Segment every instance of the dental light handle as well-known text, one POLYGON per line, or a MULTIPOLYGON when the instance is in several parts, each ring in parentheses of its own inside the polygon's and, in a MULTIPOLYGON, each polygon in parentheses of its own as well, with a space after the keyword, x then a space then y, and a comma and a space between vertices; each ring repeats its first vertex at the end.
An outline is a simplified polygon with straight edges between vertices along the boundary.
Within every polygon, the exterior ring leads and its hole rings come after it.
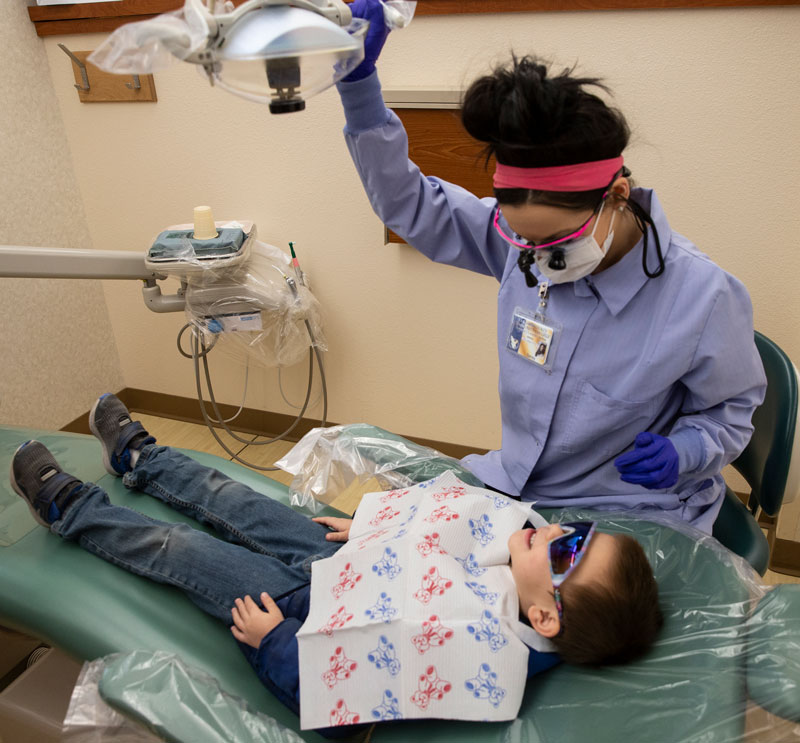
MULTIPOLYGON (((292 6, 316 13, 326 18, 339 26, 345 27, 352 22, 352 13, 347 3, 342 0, 248 0, 229 13, 218 15, 213 14, 203 4, 200 0, 188 0, 187 7, 205 22, 208 27, 209 35, 208 47, 214 46, 218 36, 241 17, 252 11, 262 8, 277 6, 292 6)), ((185 58, 188 61, 203 64, 202 52, 185 58)))
POLYGON ((409 19, 398 10, 389 5, 384 2, 381 2, 384 13, 384 19, 387 25, 391 28, 395 28, 399 29, 407 26, 409 19))
POLYGON ((185 59, 193 50, 193 40, 189 34, 178 31, 174 25, 167 22, 160 21, 156 18, 152 20, 148 26, 141 28, 136 37, 137 44, 142 47, 154 41, 160 42, 171 53, 179 59, 185 59))

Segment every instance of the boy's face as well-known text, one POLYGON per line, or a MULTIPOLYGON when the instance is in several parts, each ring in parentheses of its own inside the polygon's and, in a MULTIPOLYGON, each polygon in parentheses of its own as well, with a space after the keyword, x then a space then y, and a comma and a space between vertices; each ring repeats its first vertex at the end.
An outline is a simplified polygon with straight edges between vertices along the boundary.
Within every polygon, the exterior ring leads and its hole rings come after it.
MULTIPOLYGON (((545 637, 553 637, 558 634, 560 627, 553 591, 548 544, 553 539, 566 533, 558 524, 552 524, 538 529, 528 528, 513 533, 509 539, 508 544, 511 559, 510 568, 518 591, 521 613, 527 617, 532 627, 545 637)), ((595 532, 579 564, 566 580, 573 582, 602 582, 617 552, 617 542, 611 535, 595 532)))

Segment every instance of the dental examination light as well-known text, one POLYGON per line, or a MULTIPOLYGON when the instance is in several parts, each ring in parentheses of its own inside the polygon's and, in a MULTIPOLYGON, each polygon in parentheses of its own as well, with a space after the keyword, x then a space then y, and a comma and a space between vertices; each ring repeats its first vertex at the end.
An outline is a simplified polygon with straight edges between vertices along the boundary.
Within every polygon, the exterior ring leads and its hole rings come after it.
MULTIPOLYGON (((215 12, 216 0, 208 0, 209 8, 199 0, 187 0, 182 10, 158 16, 151 20, 127 24, 117 29, 88 59, 106 72, 122 74, 148 74, 163 69, 178 59, 200 66, 210 83, 249 100, 269 104, 270 113, 284 113, 304 110, 307 99, 330 87, 354 70, 364 57, 363 41, 370 22, 353 16, 344 0, 248 0, 236 9, 229 3, 224 4, 220 13, 215 12)), ((384 5, 385 22, 396 29, 407 25, 413 15, 415 3, 389 0, 384 5)))
POLYGON ((208 207, 196 207, 193 224, 176 225, 161 232, 147 252, 79 250, 0 245, 0 278, 141 279, 144 304, 157 313, 184 311, 188 321, 178 332, 177 345, 180 353, 193 361, 197 394, 203 418, 217 442, 234 459, 254 469, 273 472, 278 467, 264 467, 245 461, 220 438, 214 426, 220 426, 234 439, 242 444, 263 446, 285 438, 299 425, 310 403, 315 359, 319 370, 323 409, 320 427, 327 424, 327 388, 321 352, 326 349, 318 302, 308 287, 291 243, 292 259, 277 248, 257 240, 253 222, 215 222, 208 207), (308 381, 304 403, 295 407, 300 411, 285 432, 262 442, 241 437, 227 426, 244 408, 251 362, 269 366, 288 367, 298 363, 308 354, 308 381), (208 354, 216 348, 245 362, 244 392, 241 405, 232 418, 224 420, 215 397, 208 362, 208 354), (173 294, 162 294, 159 282, 171 277, 180 281, 180 288, 173 294), (202 387, 204 377, 213 416, 209 415, 202 387), (182 338, 190 330, 190 351, 183 350, 182 338))

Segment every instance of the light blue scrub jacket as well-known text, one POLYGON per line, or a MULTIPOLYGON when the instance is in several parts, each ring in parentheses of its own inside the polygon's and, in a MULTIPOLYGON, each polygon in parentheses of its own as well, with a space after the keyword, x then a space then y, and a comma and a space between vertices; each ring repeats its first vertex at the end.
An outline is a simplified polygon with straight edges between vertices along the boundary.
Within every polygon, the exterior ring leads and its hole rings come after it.
MULTIPOLYGON (((455 185, 425 175, 408 159, 407 136, 399 119, 384 105, 376 73, 362 81, 338 84, 345 111, 347 144, 374 210, 387 226, 432 260, 493 276, 499 281, 497 327, 502 434, 502 449, 464 457, 464 464, 488 485, 536 504, 537 508, 574 506, 607 509, 657 509, 709 533, 724 499, 723 467, 737 457, 752 436, 751 413, 763 400, 767 380, 753 339, 752 303, 743 284, 713 263, 687 239, 672 231, 654 191, 634 188, 633 197, 650 212, 659 235, 666 265, 663 275, 649 280, 642 270, 642 240, 615 265, 586 279, 550 287, 546 317, 562 327, 549 372, 505 348, 516 307, 536 312, 539 292, 528 287, 517 265, 518 252, 499 237, 492 223, 497 200, 478 197, 455 185), (676 485, 666 490, 651 490, 623 482, 612 460, 633 447, 635 435, 645 430, 669 437, 680 455, 680 477, 676 485)), ((649 235, 648 266, 656 268, 655 239, 649 235)))

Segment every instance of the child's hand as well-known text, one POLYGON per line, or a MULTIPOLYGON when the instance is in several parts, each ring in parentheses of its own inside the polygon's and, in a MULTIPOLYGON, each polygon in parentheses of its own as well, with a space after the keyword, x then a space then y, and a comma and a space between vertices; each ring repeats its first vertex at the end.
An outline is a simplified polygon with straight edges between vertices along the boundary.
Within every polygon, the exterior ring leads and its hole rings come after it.
POLYGON ((261 592, 261 600, 265 610, 262 610, 248 594, 244 599, 236 598, 235 605, 231 611, 234 624, 231 628, 232 633, 237 640, 257 649, 264 637, 278 625, 285 618, 273 600, 266 592, 261 592))
POLYGON ((311 520, 324 525, 334 530, 326 535, 326 541, 346 542, 348 540, 350 527, 352 523, 352 519, 337 517, 316 517, 311 520))

